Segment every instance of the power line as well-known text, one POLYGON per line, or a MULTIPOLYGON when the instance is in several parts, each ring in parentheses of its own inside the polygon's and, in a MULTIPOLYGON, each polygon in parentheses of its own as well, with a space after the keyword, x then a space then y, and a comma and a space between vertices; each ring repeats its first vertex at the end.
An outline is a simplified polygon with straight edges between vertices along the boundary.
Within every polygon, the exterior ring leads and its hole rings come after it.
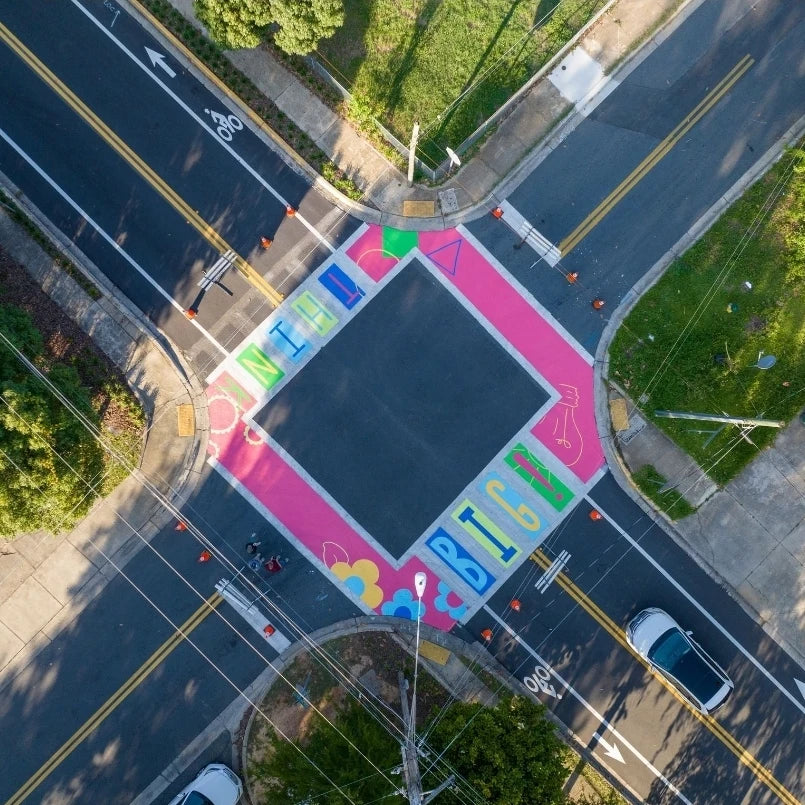
MULTIPOLYGON (((23 364, 71 411, 104 447, 118 459, 124 466, 133 469, 125 457, 105 443, 100 432, 66 396, 33 364, 20 351, 1 331, 0 337, 23 364)), ((279 617, 291 627, 306 644, 314 656, 325 657, 323 668, 331 658, 298 626, 288 614, 282 611, 258 588, 249 579, 242 579, 258 594, 259 598, 279 617)), ((188 586, 193 589, 184 576, 174 567, 129 523, 119 513, 115 512, 120 519, 143 541, 146 546, 188 586)), ((234 567, 203 534, 191 525, 190 530, 199 541, 214 553, 219 562, 234 572, 234 567)), ((139 476, 135 476, 138 482, 145 488, 178 518, 184 517, 163 495, 148 482, 139 476)), ((363 693, 356 694, 352 687, 361 687, 359 682, 354 683, 348 679, 342 669, 338 669, 347 690, 363 707, 367 708, 367 703, 363 698, 363 693)), ((303 696, 304 700, 360 754, 373 765, 357 746, 335 727, 308 698, 303 696)), ((58 452, 52 445, 46 443, 48 447, 83 484, 88 483, 58 452)), ((376 708, 366 709, 380 722, 379 715, 386 721, 383 725, 388 732, 390 728, 400 729, 376 708)), ((268 660, 235 628, 220 616, 247 645, 273 668, 273 664, 268 660)), ((274 671, 292 688, 294 687, 280 671, 274 671)), ((4 398, 0 397, 13 412, 13 408, 4 398)), ((25 421, 19 413, 14 411, 15 415, 25 421)))

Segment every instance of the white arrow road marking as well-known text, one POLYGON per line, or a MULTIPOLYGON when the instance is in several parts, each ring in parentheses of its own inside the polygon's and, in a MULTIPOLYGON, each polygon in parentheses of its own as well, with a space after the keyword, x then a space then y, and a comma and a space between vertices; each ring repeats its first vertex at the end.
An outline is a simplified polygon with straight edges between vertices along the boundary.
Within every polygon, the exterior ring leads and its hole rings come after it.
MULTIPOLYGON (((159 76, 130 51, 114 34, 102 26, 89 10, 80 5, 80 0, 71 0, 77 9, 106 36, 141 69, 181 108, 200 126, 212 135, 218 144, 222 147, 260 184, 285 207, 293 205, 284 196, 261 176, 259 172, 235 152, 232 147, 218 137, 214 129, 188 106, 169 86, 164 84, 159 76)), ((294 220, 302 225, 325 247, 333 254, 336 250, 335 246, 309 221, 297 211, 294 220)))
POLYGON ((593 736, 604 749, 604 754, 616 760, 621 763, 625 764, 625 761, 618 747, 614 742, 611 744, 604 740, 602 736, 598 732, 594 732, 593 736))
POLYGON ((176 75, 175 71, 170 68, 165 61, 166 56, 146 46, 145 47, 146 52, 153 66, 162 69, 170 78, 174 78, 176 75))
MULTIPOLYGON (((649 555, 641 545, 637 542, 596 502, 587 494, 585 498, 591 506, 600 512, 605 518, 638 553, 664 578, 681 594, 762 674, 805 716, 805 705, 797 699, 795 695, 785 687, 734 637, 708 612, 663 568, 649 555)), ((796 680, 802 697, 805 698, 805 688, 796 680)))
POLYGON ((794 681, 800 693, 803 697, 804 700, 805 698, 805 683, 804 683, 798 679, 795 678, 794 681))
POLYGON ((559 674, 532 648, 503 620, 487 605, 482 608, 521 646, 549 671, 553 678, 559 682, 591 715, 623 745, 682 802, 686 805, 694 804, 620 733, 559 674))

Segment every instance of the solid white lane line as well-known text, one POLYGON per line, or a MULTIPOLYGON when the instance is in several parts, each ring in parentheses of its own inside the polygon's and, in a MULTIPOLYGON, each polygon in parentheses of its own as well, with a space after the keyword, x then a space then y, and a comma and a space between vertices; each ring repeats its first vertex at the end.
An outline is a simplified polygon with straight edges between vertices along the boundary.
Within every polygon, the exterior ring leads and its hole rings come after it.
POLYGON ((774 677, 770 672, 761 665, 759 661, 708 612, 668 573, 598 504, 587 494, 585 498, 591 506, 600 512, 605 518, 638 553, 645 559, 681 594, 726 638, 804 715, 805 715, 805 706, 774 677))
MULTIPOLYGON (((105 35, 122 51, 147 75, 154 81, 199 125, 222 147, 256 180, 267 190, 284 206, 291 206, 289 202, 253 168, 235 152, 233 148, 217 135, 214 128, 198 115, 165 84, 159 76, 154 73, 153 68, 143 62, 118 40, 111 30, 106 28, 91 12, 82 5, 79 0, 70 1, 105 35)), ((309 230, 332 253, 336 251, 335 246, 302 215, 297 211, 293 217, 309 230)))
POLYGON ((485 604, 484 609, 509 635, 541 664, 551 675, 574 698, 599 722, 602 728, 608 730, 621 743, 658 779, 686 805, 694 805, 691 801, 685 797, 679 789, 674 785, 620 733, 557 672, 506 623, 493 611, 485 604))
MULTIPOLYGON (((0 137, 22 157, 53 190, 57 193, 118 253, 175 309, 185 316, 185 309, 180 305, 109 235, 22 149, 4 130, 0 127, 0 137)), ((208 331, 195 320, 188 320, 188 324, 194 327, 216 348, 226 357, 229 353, 208 331)))

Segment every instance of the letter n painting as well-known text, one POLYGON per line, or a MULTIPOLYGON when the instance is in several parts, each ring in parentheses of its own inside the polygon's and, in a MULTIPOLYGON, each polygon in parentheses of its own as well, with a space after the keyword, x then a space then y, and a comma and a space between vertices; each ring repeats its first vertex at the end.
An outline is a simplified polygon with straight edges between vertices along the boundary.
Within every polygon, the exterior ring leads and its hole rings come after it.
POLYGON ((274 364, 260 348, 253 344, 249 344, 236 358, 237 362, 245 369, 267 390, 277 383, 285 374, 276 364, 274 364))

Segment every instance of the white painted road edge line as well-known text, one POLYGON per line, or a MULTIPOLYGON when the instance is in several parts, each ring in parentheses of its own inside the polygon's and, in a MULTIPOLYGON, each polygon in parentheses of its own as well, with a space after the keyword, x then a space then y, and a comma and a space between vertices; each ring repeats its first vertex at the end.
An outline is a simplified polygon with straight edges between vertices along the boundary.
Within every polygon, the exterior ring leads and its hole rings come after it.
MULTIPOLYGON (((178 105, 221 146, 249 173, 285 207, 291 206, 285 198, 242 158, 236 153, 234 149, 220 138, 215 131, 205 120, 201 118, 163 82, 159 76, 154 73, 153 66, 145 64, 136 56, 108 29, 87 9, 77 0, 70 0, 76 7, 144 72, 164 90, 174 101, 178 105)), ((336 251, 334 245, 297 211, 294 217, 304 226, 324 245, 333 253, 336 251)))
POLYGON ((801 713, 805 716, 805 706, 790 692, 767 670, 760 663, 751 653, 708 612, 627 533, 605 510, 588 495, 584 496, 591 506, 599 511, 604 517, 621 535, 647 561, 714 626, 719 632, 733 644, 735 648, 761 672, 801 713))
MULTIPOLYGON (((185 310, 159 285, 152 278, 113 238, 109 235, 19 146, 10 137, 4 130, 0 127, 0 137, 26 161, 37 173, 44 180, 118 253, 165 299, 178 311, 185 317, 185 310)), ((230 354, 210 333, 195 320, 188 320, 188 323, 197 328, 208 341, 226 357, 230 354)))
POLYGON ((150 805, 193 764, 197 763, 200 756, 222 732, 227 731, 234 734, 246 709, 263 694, 276 673, 274 667, 267 667, 245 690, 245 696, 239 695, 194 739, 182 751, 143 791, 131 801, 130 805, 150 805))
MULTIPOLYGON (((485 611, 520 645, 537 660, 544 670, 548 673, 599 722, 602 727, 610 732, 619 741, 658 779, 686 805, 694 805, 691 801, 685 797, 679 789, 675 786, 619 732, 599 713, 557 672, 507 624, 487 605, 484 606, 485 611)), ((551 688, 543 691, 560 699, 559 695, 551 688)), ((601 742, 601 737, 599 732, 597 741, 601 742)))

